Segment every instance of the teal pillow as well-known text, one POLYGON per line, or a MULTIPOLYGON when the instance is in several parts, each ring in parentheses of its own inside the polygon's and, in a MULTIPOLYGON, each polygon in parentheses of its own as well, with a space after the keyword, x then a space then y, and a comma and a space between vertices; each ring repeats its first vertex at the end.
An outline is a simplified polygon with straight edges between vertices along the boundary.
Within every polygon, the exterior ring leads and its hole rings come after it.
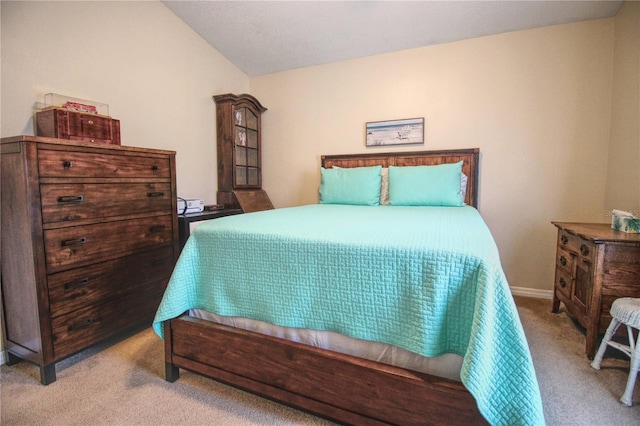
POLYGON ((464 206, 464 200, 461 193, 462 161, 456 163, 428 166, 408 166, 400 167, 390 166, 388 171, 389 187, 389 204, 397 206, 401 205, 408 206, 464 206))
POLYGON ((319 190, 320 202, 322 204, 374 205, 379 205, 381 185, 381 166, 374 166, 372 167, 340 168, 333 168, 329 169, 321 168, 321 182, 319 190))

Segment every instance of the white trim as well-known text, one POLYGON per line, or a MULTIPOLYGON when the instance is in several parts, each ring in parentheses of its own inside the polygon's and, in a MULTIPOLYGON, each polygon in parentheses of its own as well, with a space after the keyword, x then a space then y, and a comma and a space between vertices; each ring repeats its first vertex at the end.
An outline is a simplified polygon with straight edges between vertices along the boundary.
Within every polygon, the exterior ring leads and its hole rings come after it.
POLYGON ((7 358, 7 352, 5 351, 0 351, 0 365, 2 365, 6 364, 7 358))
POLYGON ((519 296, 536 298, 547 299, 553 299, 553 290, 544 290, 527 288, 519 287, 510 287, 512 295, 519 296))

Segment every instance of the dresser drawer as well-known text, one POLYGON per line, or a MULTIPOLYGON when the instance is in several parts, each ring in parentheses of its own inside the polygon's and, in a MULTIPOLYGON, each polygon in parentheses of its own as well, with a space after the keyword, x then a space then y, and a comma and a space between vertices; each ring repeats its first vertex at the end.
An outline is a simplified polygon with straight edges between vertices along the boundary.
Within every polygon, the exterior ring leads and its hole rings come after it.
POLYGON ((38 150, 38 170, 41 177, 78 177, 101 178, 164 178, 169 179, 171 175, 170 162, 169 157, 129 156, 114 154, 98 154, 74 151, 38 150))
POLYGON ((144 212, 172 212, 171 187, 169 183, 133 183, 111 184, 89 183, 87 184, 47 184, 40 186, 43 223, 51 223, 96 218, 102 218, 144 212))
POLYGON ((570 234, 566 232, 560 232, 559 235, 558 247, 569 251, 578 255, 583 259, 593 262, 596 249, 595 244, 590 241, 583 239, 578 236, 570 234))
POLYGON ((57 317, 90 305, 129 294, 146 294, 164 291, 174 265, 172 246, 110 261, 47 276, 51 317, 57 317))
POLYGON ((151 325, 156 311, 162 297, 163 291, 154 293, 150 292, 136 297, 127 297, 112 299, 106 303, 88 307, 51 319, 54 356, 58 359, 65 357, 113 335, 135 326, 145 324, 151 325))
POLYGON ((571 299, 571 290, 572 280, 571 275, 561 268, 557 266, 555 276, 555 286, 566 298, 571 299))
POLYGON ((46 261, 48 271, 53 273, 79 266, 82 266, 125 256, 145 250, 173 244, 173 218, 171 214, 159 216, 101 223, 97 224, 53 229, 44 231, 44 238, 46 261))
POLYGON ((556 260, 556 267, 564 271, 570 275, 573 273, 574 256, 569 251, 565 250, 558 246, 556 260))

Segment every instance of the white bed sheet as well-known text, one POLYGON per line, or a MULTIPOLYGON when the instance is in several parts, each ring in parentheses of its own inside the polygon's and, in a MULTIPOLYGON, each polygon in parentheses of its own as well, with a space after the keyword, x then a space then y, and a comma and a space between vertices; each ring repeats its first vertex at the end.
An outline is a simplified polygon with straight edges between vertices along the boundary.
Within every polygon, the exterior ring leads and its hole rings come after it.
POLYGON ((455 354, 446 354, 436 357, 425 357, 392 345, 352 338, 334 332, 276 326, 265 322, 246 318, 223 316, 199 309, 193 309, 188 312, 190 316, 230 326, 312 346, 408 369, 450 379, 460 381, 460 371, 463 357, 455 354))

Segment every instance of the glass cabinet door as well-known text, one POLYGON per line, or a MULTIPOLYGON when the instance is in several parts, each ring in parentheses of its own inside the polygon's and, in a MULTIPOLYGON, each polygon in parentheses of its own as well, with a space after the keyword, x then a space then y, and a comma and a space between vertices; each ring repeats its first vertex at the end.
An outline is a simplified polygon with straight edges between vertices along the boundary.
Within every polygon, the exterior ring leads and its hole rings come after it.
POLYGON ((258 116, 252 111, 245 107, 236 109, 234 114, 235 122, 235 167, 234 186, 239 187, 255 187, 260 185, 260 172, 258 134, 258 116))

